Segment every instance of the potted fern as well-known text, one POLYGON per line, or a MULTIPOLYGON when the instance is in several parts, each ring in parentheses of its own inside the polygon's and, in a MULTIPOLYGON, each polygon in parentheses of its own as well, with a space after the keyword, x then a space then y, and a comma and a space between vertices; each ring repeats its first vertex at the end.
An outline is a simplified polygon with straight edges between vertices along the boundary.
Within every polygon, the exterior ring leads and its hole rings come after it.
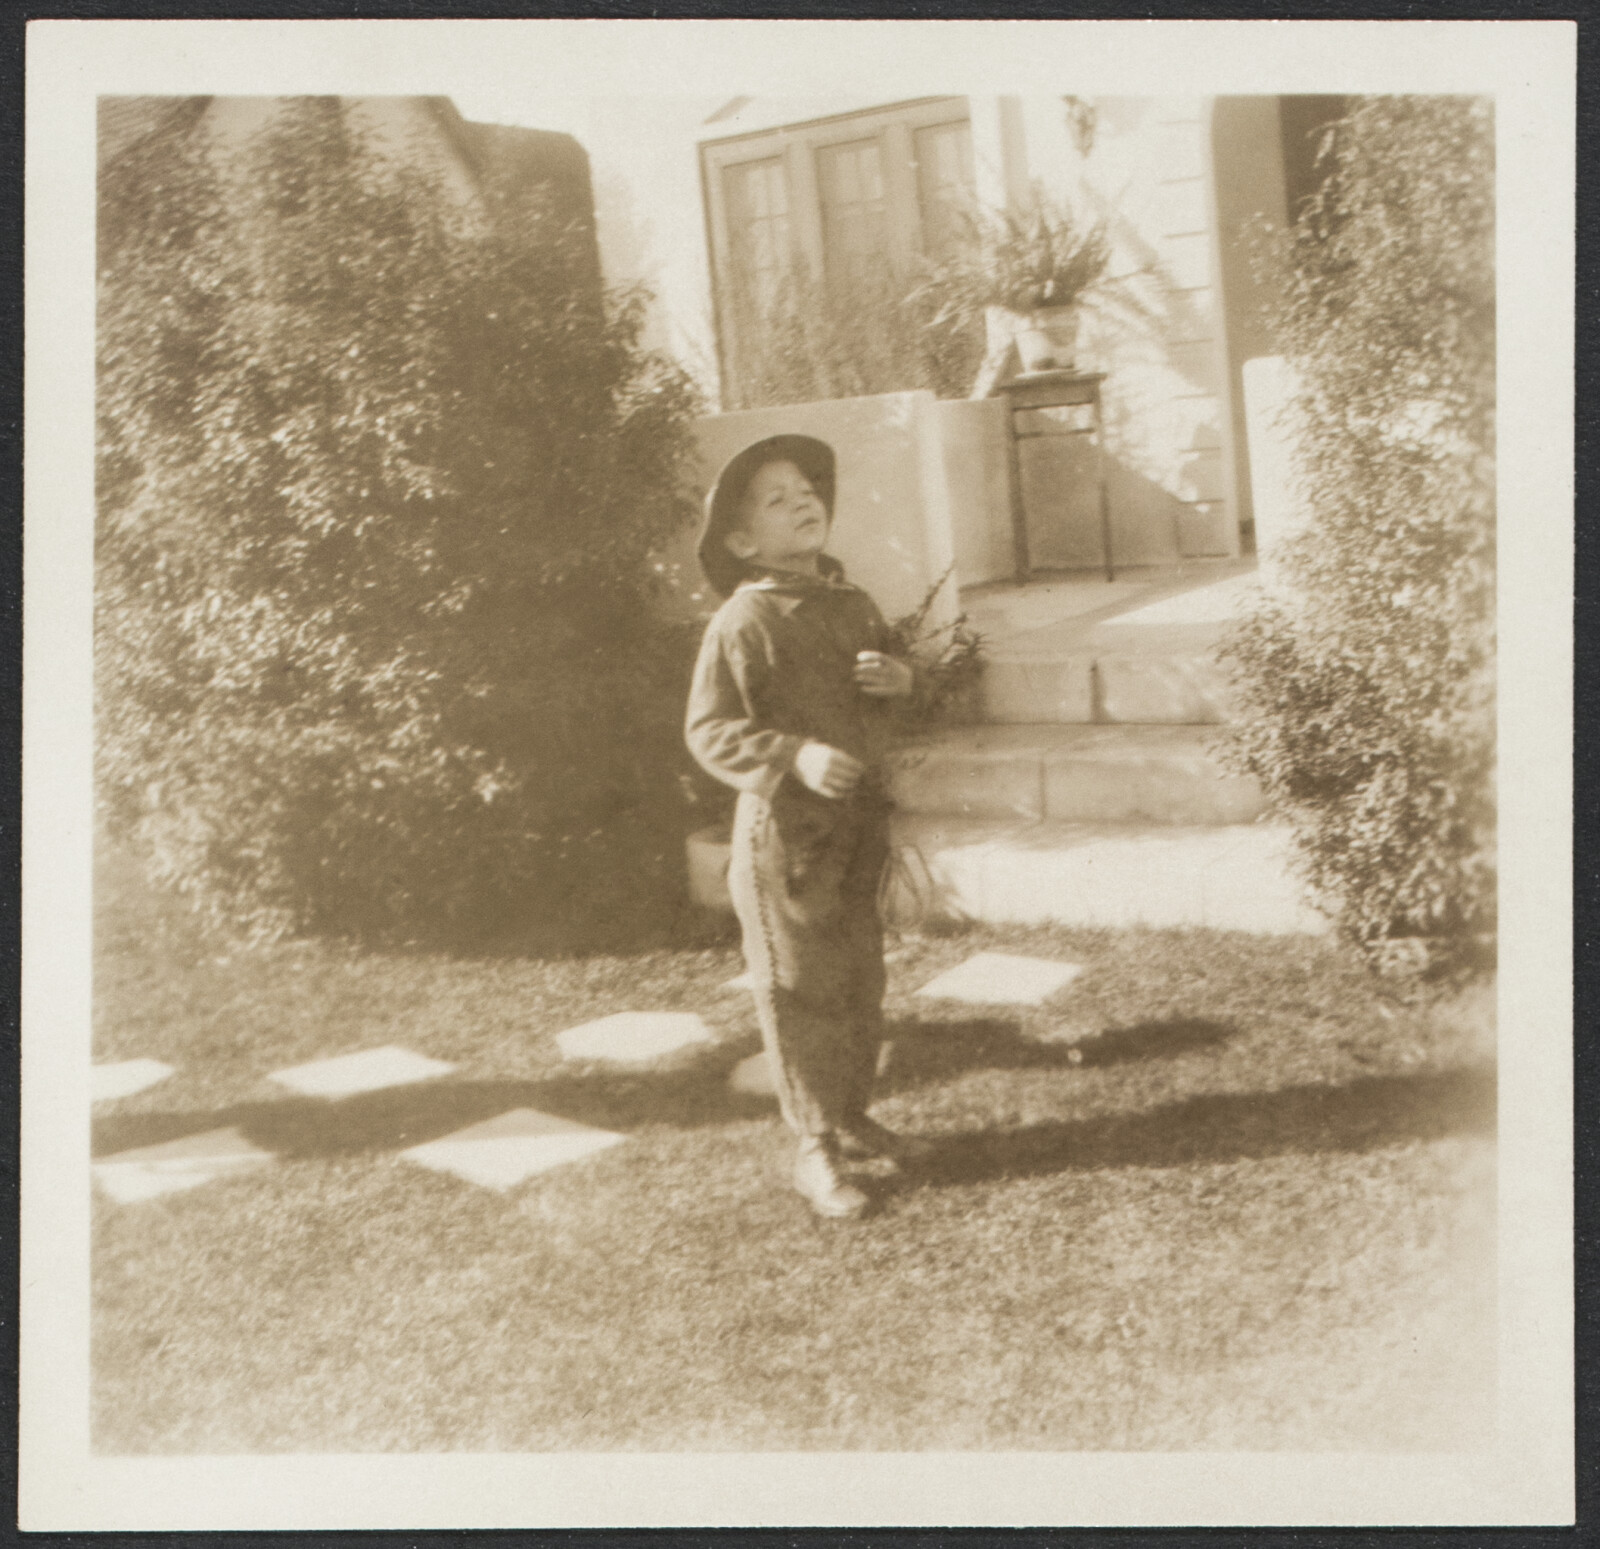
POLYGON ((1009 337, 1015 339, 1024 373, 1073 368, 1082 305, 1104 282, 1112 251, 1105 222, 1085 223, 1037 189, 1024 207, 970 216, 967 237, 950 257, 933 267, 921 288, 940 302, 931 326, 956 326, 982 316, 989 319, 992 338, 994 308, 1007 315, 1009 337))

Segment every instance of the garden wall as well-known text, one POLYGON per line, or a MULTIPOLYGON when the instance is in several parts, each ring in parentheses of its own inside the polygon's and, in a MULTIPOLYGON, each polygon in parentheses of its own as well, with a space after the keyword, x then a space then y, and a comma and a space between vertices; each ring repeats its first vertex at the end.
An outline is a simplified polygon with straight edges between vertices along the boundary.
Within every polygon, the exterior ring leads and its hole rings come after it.
POLYGON ((1293 439, 1285 418, 1298 387, 1291 366, 1282 356, 1261 356, 1245 361, 1241 372, 1248 430, 1250 483, 1252 491, 1257 551, 1264 579, 1280 579, 1279 564, 1284 544, 1309 523, 1309 512, 1295 479, 1293 439))
POLYGON ((1012 525, 1010 470, 1007 447, 1006 405, 1001 399, 937 400, 934 407, 950 501, 956 571, 960 586, 1007 579, 1014 575, 1015 553, 1012 525))

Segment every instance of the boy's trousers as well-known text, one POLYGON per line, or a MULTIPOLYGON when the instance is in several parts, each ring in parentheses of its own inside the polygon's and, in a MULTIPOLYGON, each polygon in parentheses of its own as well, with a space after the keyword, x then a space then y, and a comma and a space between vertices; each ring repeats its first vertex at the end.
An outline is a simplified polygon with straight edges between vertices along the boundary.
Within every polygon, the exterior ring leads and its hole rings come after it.
POLYGON ((861 1116, 869 1103, 882 1032, 882 1004, 885 982, 878 890, 889 852, 887 803, 867 792, 821 807, 822 798, 784 789, 772 800, 747 792, 737 798, 729 876, 730 891, 740 923, 763 1036, 784 1118, 802 1136, 825 1135, 861 1116))

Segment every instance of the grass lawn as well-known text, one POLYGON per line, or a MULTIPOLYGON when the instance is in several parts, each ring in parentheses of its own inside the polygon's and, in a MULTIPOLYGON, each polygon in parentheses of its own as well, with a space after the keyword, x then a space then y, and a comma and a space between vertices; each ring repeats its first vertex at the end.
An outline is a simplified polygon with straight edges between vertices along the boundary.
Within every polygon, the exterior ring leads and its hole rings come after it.
POLYGON ((1488 1442, 1493 1405, 1494 1081, 1485 1030, 1385 1003, 1358 967, 1330 942, 1197 931, 988 930, 907 940, 890 969, 896 1041, 877 1116, 946 1142, 932 1171, 882 1192, 878 1211, 858 1224, 815 1221, 784 1182, 790 1151, 772 1104, 728 1092, 726 1070, 757 1047, 748 996, 722 988, 741 965, 733 945, 624 957, 480 960, 293 944, 216 959, 108 870, 98 931, 96 1060, 156 1057, 179 1074, 139 1096, 96 1106, 98 1155, 233 1123, 283 1160, 188 1192, 125 1206, 95 1199, 94 1442, 104 1452, 636 1449, 1456 1449, 1488 1442), (399 1160, 396 1150, 522 1105, 629 1132, 628 1141, 499 1194, 399 1160), (573 1023, 624 1009, 695 1009, 719 1041, 673 1067, 630 1075, 561 1061, 552 1035, 573 1023), (983 948, 1074 959, 1089 970, 1048 1008, 1022 1014, 913 1000, 917 985, 983 948), (281 1066, 393 1042, 460 1067, 445 1079, 331 1103, 294 1098, 263 1079, 281 1066), (1052 1033, 1090 1031, 1081 1064, 1052 1033))

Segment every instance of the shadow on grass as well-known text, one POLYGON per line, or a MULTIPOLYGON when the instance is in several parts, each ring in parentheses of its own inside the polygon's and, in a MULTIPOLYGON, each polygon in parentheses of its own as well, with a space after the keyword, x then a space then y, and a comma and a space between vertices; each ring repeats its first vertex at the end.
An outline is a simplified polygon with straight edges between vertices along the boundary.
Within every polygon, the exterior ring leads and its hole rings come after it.
POLYGON ((389 1089, 331 1101, 291 1097, 202 1112, 111 1115, 94 1121, 92 1145, 96 1158, 178 1139, 214 1128, 236 1127, 253 1143, 287 1158, 321 1157, 407 1148, 516 1109, 528 1108, 599 1128, 627 1131, 652 1123, 687 1129, 771 1114, 771 1102, 734 1093, 724 1083, 725 1067, 670 1072, 573 1074, 526 1081, 439 1081, 389 1089))
POLYGON ((904 1022, 891 1025, 889 1033, 895 1049, 882 1091, 907 1090, 974 1069, 1048 1069, 1110 1065, 1134 1060, 1168 1057, 1225 1043, 1235 1032, 1233 1025, 1200 1018, 1164 1019, 1115 1028, 1073 1043, 1024 1036, 1019 1023, 993 1018, 981 1018, 951 1022, 904 1022))
MULTIPOLYGON (((1371 1077, 1340 1086, 1308 1085, 1269 1091, 1201 1096, 1141 1112, 947 1136, 921 1177, 932 1183, 959 1183, 1066 1171, 1129 1167, 1168 1167, 1294 1153, 1353 1151, 1493 1129, 1495 1088, 1492 1068, 1371 1077)), ((520 1107, 625 1132, 650 1124, 692 1128, 772 1115, 771 1101, 732 1092, 718 1070, 700 1066, 649 1074, 587 1073, 524 1081, 446 1081, 396 1088, 331 1102, 291 1097, 205 1112, 112 1115, 95 1121, 92 1148, 98 1158, 234 1125, 252 1142, 285 1158, 327 1157, 389 1151, 419 1144, 520 1107)), ((1064 1063, 1068 1050, 997 1035, 989 1055, 1035 1065, 1064 1063)), ((920 1054, 932 1062, 940 1057, 934 1040, 920 1054)), ((933 1079, 933 1066, 913 1067, 919 1079, 933 1079)), ((1142 1046, 1130 1028, 1127 1049, 1142 1046)))
MULTIPOLYGON (((289 1158, 391 1150, 419 1144, 517 1108, 528 1108, 597 1127, 625 1131, 651 1124, 688 1129, 771 1115, 772 1100, 731 1091, 724 1078, 734 1058, 753 1049, 741 1041, 719 1059, 693 1063, 676 1070, 628 1071, 593 1069, 521 1081, 439 1081, 392 1088, 330 1101, 293 1096, 202 1112, 154 1112, 106 1115, 93 1123, 93 1152, 98 1158, 218 1128, 235 1127, 254 1144, 289 1158)), ((882 1093, 925 1085, 974 1068, 1043 1069, 1171 1054, 1223 1041, 1232 1030, 1204 1020, 1149 1023, 1109 1032, 1081 1046, 1081 1061, 1072 1046, 1024 1038, 1015 1023, 980 1019, 949 1023, 901 1023, 890 1028, 896 1051, 882 1093)))
POLYGON ((1273 1091, 1203 1096, 1145 1111, 1070 1122, 1051 1122, 1000 1131, 973 1131, 944 1138, 922 1177, 926 1182, 952 1184, 1073 1171, 1228 1162, 1293 1153, 1355 1152, 1466 1133, 1493 1133, 1495 1121, 1495 1077, 1488 1067, 1368 1078, 1338 1086, 1296 1086, 1273 1091))

